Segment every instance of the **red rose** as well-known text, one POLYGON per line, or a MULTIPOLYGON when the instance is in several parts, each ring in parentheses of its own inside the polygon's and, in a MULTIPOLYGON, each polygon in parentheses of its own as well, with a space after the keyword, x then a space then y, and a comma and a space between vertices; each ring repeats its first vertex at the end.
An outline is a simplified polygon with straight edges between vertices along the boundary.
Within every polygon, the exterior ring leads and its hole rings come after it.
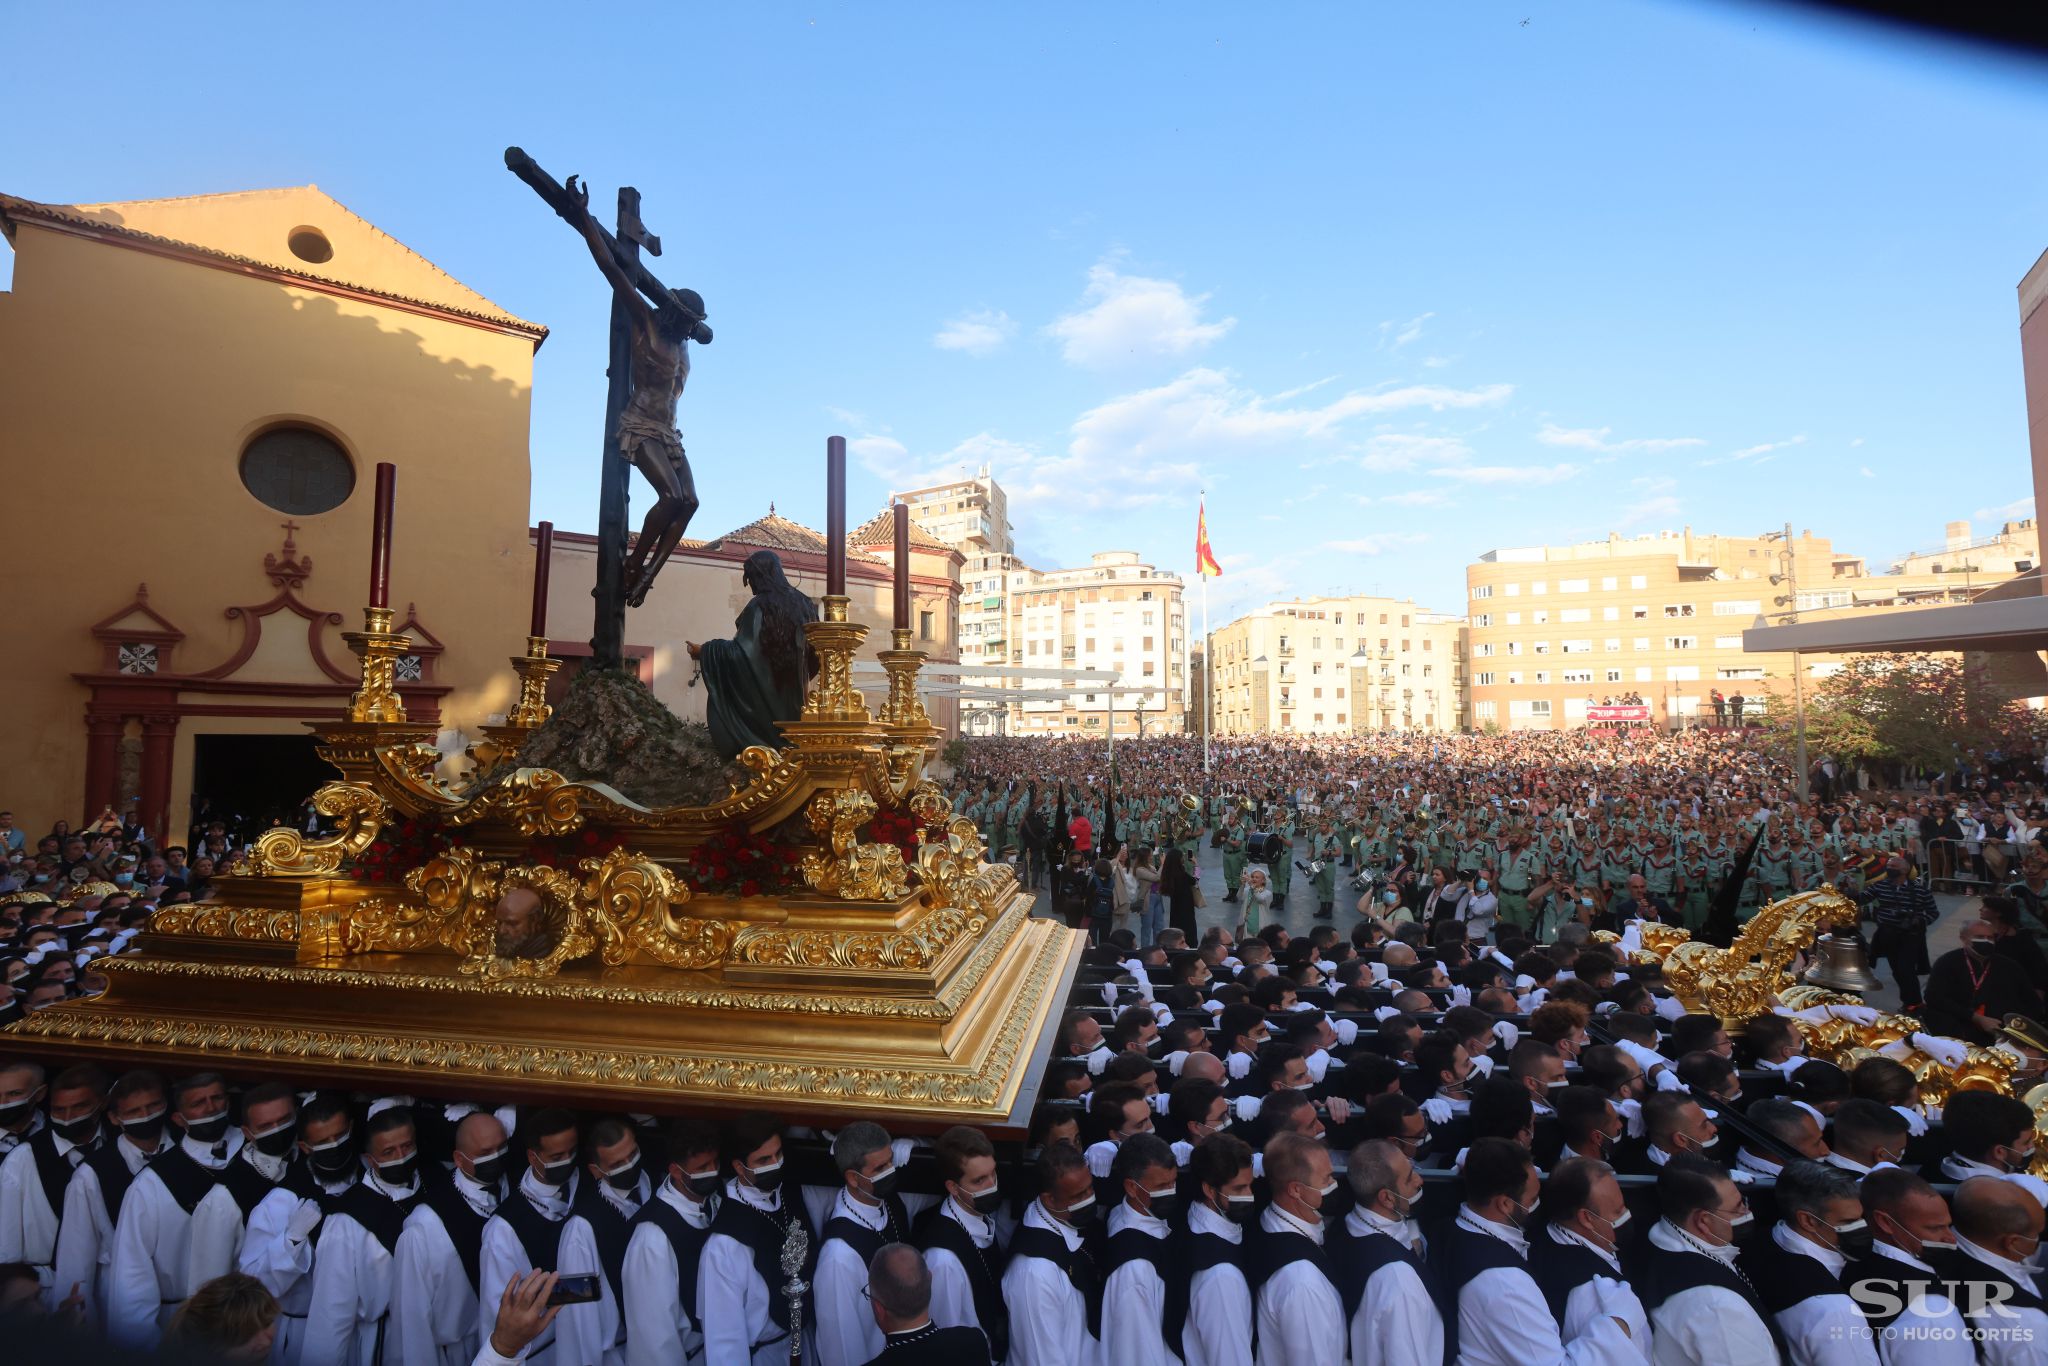
POLYGON ((747 879, 741 885, 741 895, 748 897, 760 896, 761 884, 753 879, 747 879))

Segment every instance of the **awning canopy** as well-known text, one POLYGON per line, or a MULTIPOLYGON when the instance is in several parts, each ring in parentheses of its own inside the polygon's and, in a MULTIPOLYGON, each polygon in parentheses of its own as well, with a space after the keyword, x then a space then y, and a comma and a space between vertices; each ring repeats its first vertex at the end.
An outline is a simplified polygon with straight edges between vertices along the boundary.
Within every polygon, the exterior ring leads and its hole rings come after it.
POLYGON ((2001 600, 1981 600, 1959 605, 1847 616, 1747 629, 1743 634, 1744 652, 1825 652, 2048 651, 2048 596, 2035 595, 2001 600))

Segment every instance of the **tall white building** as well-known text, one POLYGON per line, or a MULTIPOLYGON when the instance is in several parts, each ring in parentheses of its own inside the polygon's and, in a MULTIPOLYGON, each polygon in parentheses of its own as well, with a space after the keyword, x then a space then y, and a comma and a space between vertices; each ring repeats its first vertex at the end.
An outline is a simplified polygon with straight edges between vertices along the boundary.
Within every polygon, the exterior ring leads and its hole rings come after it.
MULTIPOLYGON (((1014 571, 1024 568, 1014 555, 1006 494, 986 465, 972 478, 891 494, 891 500, 907 503, 912 521, 935 538, 959 550, 964 560, 961 571, 960 659, 963 664, 1003 665, 1010 662, 1007 638, 1009 581, 1014 571)), ((961 721, 963 733, 992 732, 1002 723, 1003 703, 994 700, 962 698, 961 721)))
MULTIPOLYGON (((1094 554, 1088 567, 1040 571, 1017 565, 1007 576, 1010 608, 1007 641, 1009 663, 1029 669, 1116 671, 1122 688, 1153 690, 1112 699, 1106 691, 1087 691, 1084 683, 1061 699, 1037 699, 1010 704, 1009 717, 1011 733, 1108 734, 1113 713, 1115 734, 1177 733, 1185 729, 1186 701, 1184 586, 1181 578, 1142 562, 1135 551, 1111 551, 1094 554)), ((1023 687, 1044 691, 1050 684, 1025 678, 1023 687)))

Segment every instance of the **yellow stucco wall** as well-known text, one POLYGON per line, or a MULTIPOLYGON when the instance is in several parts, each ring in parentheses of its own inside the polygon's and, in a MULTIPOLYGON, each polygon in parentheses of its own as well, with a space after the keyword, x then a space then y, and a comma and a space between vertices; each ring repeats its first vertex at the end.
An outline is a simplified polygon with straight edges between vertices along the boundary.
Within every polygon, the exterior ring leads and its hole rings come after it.
MULTIPOLYGON (((0 733, 1 800, 30 831, 83 815, 85 688, 69 675, 99 669, 101 652, 87 628, 129 603, 139 582, 149 583, 150 605, 187 634, 173 662, 180 673, 212 668, 233 654, 241 634, 224 609, 267 601, 274 593, 262 557, 279 549, 285 517, 254 499, 239 482, 238 457, 253 435, 287 421, 327 431, 357 462, 356 491, 337 509, 298 519, 297 549, 314 567, 300 597, 359 630, 366 593, 372 466, 387 459, 399 469, 391 599, 402 621, 409 601, 445 645, 436 681, 453 686, 443 704, 443 725, 470 728, 508 705, 513 683, 505 660, 521 643, 530 575, 528 429, 534 336, 480 327, 23 222, 16 227, 13 290, 0 295, 0 485, 9 509, 7 599, 15 646, 0 652, 0 688, 9 716, 0 733)), ((313 269, 376 289, 420 283, 420 259, 313 194, 285 211, 266 201, 264 222, 331 212, 337 258, 313 269)), ((277 682, 310 680, 302 623, 290 616, 270 620, 263 651, 239 676, 277 682)), ((179 239, 209 245, 250 231, 237 195, 180 202, 179 239)), ((168 806, 175 826, 186 811, 195 730, 295 731, 274 718, 241 725, 215 717, 180 727, 168 806)))

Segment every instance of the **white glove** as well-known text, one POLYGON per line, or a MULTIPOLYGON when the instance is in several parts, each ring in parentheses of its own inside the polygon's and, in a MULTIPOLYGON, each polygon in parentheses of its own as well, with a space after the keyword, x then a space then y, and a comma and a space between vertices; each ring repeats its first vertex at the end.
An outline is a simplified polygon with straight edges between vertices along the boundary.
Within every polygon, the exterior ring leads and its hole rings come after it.
POLYGON ((1366 965, 1375 984, 1384 985, 1389 979, 1389 970, 1383 962, 1377 961, 1371 961, 1366 965))
POLYGON ((1389 1005, 1375 1008, 1373 1012, 1375 1019, 1382 1022, 1394 1015, 1402 1013, 1395 1007, 1389 1005))
POLYGON ((1892 1110, 1906 1120, 1910 1137, 1922 1137, 1928 1132, 1929 1127, 1928 1118, 1909 1106, 1892 1106, 1892 1110))
POLYGON ((1629 922, 1617 945, 1622 951, 1632 954, 1642 948, 1642 920, 1636 919, 1629 922))
POLYGON ((1440 1097, 1432 1097, 1421 1102, 1421 1108, 1431 1125, 1440 1125, 1448 1123, 1453 1117, 1455 1113, 1450 1101, 1440 1097))
POLYGON ((1665 995, 1654 998, 1653 1007, 1659 1018, 1669 1021, 1676 1021, 1688 1013, 1683 1002, 1675 996, 1665 995))
POLYGON ((1226 1060, 1226 1068, 1229 1076, 1234 1080, 1240 1080, 1249 1074, 1253 1061, 1249 1056, 1239 1053, 1234 1053, 1226 1060))
POLYGON ((1354 1018, 1340 1018, 1331 1022, 1340 1046, 1349 1047, 1355 1043, 1358 1031, 1358 1025, 1354 1018))
POLYGON ((1497 1020, 1492 1027, 1492 1032, 1505 1048, 1511 1051, 1518 1045, 1520 1034, 1518 1027, 1510 1021, 1497 1020))
POLYGON ((286 1232, 288 1241, 292 1243, 303 1243, 323 1219, 319 1204, 312 1200, 302 1200, 288 1220, 286 1232))
POLYGON ((1954 1039, 1917 1032, 1908 1036, 1912 1045, 1941 1062, 1943 1066, 1953 1069, 1962 1066, 1969 1056, 1966 1045, 1954 1039))
POLYGON ((1450 988, 1449 1000, 1452 1006, 1457 1007, 1469 1006, 1471 1002, 1471 992, 1468 986, 1460 984, 1450 988))

